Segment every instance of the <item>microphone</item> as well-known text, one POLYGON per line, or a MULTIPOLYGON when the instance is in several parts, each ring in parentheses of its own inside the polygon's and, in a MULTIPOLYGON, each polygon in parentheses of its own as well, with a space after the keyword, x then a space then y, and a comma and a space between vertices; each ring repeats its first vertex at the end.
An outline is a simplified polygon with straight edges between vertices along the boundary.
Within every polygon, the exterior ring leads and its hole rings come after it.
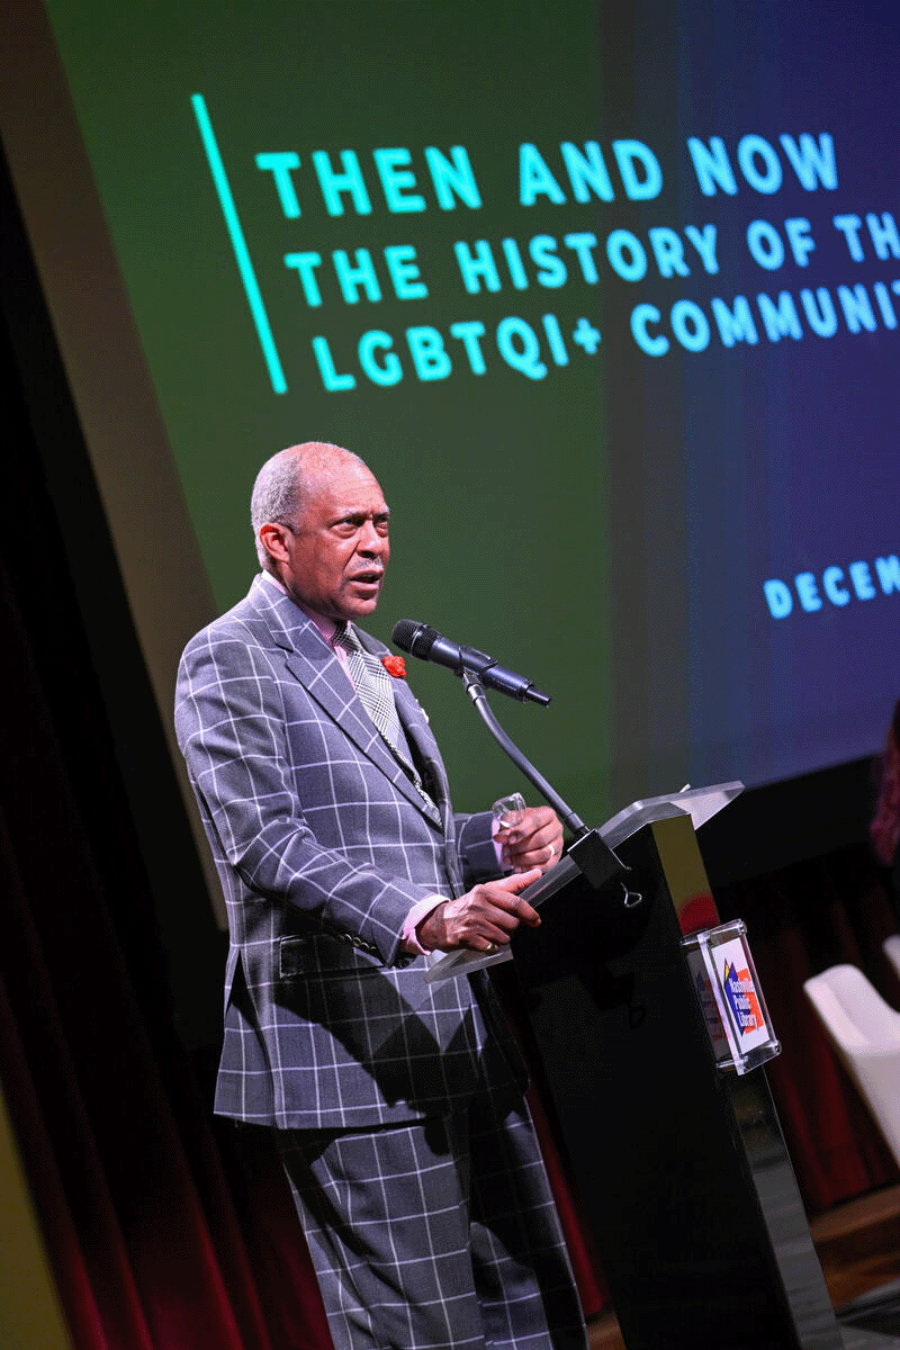
POLYGON ((460 677, 465 669, 475 674, 482 683, 522 702, 533 701, 546 707, 550 702, 550 696, 535 687, 532 681, 500 665, 490 656, 471 647, 455 644, 428 625, 404 618, 397 622, 391 635, 394 644, 415 657, 447 667, 460 677))

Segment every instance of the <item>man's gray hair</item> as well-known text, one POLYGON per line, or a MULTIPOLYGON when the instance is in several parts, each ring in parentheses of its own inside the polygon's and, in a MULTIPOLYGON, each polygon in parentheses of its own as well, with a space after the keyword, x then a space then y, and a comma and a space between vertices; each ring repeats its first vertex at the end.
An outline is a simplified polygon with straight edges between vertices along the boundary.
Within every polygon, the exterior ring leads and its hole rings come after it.
POLYGON ((308 469, 326 469, 329 463, 345 457, 365 467, 364 461, 356 454, 336 445, 325 442, 307 442, 281 450, 264 463, 255 480, 251 498, 251 519, 257 555, 261 566, 266 570, 272 570, 272 560, 259 536, 261 525, 270 522, 291 527, 296 524, 303 510, 306 493, 308 469))

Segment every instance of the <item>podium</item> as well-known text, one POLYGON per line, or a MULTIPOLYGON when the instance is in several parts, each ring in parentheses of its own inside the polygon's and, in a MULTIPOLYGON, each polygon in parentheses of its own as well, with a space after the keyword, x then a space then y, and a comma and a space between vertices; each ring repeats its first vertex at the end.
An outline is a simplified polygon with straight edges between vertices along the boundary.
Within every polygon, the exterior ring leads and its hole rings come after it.
MULTIPOLYGON (((694 827, 741 789, 735 784, 633 805, 593 835, 604 843, 606 868, 599 845, 584 870, 568 856, 525 893, 542 915, 539 929, 519 928, 501 958, 456 952, 434 966, 436 980, 512 958, 582 1208, 591 1229, 627 1350, 844 1350, 845 1346, 823 1278, 765 1075, 752 1055, 735 1061, 732 1033, 723 1050, 698 963, 698 939, 684 939, 685 917, 712 904, 694 827)), ((884 1344, 854 1331, 852 1345, 884 1344)))

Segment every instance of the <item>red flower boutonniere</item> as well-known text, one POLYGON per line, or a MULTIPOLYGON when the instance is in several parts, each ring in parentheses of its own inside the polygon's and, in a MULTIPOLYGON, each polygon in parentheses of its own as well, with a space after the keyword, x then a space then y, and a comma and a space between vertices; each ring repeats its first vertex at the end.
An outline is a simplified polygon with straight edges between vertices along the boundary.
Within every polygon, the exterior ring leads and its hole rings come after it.
POLYGON ((400 656, 390 654, 382 657, 382 662, 389 674, 395 678, 406 678, 406 670, 404 658, 400 656))

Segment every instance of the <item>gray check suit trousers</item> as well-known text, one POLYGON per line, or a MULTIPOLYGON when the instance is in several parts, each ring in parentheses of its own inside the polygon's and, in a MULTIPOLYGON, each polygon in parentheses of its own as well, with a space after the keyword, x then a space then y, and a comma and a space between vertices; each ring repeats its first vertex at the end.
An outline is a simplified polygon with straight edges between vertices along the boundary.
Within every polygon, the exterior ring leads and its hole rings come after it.
POLYGON ((335 1350, 587 1350, 583 1315, 525 1099, 497 1065, 486 1065, 484 1076, 469 1106, 446 1116, 376 1132, 287 1132, 281 1139, 282 1155, 325 1304, 335 1350))

